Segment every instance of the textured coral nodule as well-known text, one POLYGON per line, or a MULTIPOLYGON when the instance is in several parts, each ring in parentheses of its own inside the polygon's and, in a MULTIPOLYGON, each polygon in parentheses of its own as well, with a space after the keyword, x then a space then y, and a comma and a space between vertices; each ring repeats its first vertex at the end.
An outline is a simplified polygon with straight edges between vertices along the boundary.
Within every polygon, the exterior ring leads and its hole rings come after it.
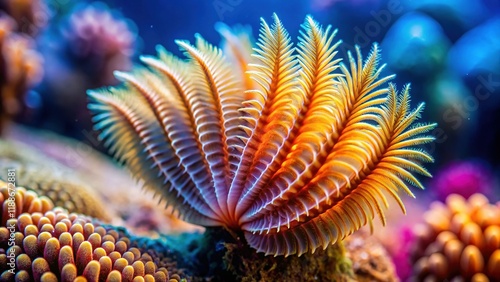
POLYGON ((28 189, 32 190, 51 199, 57 207, 61 207, 72 213, 77 213, 84 214, 91 217, 102 220, 109 220, 109 216, 105 213, 105 209, 102 203, 95 194, 90 192, 88 188, 77 184, 65 182, 60 182, 56 180, 46 179, 45 180, 35 181, 28 183, 24 183, 23 186, 28 189))
POLYGON ((90 217, 67 212, 60 208, 53 209, 52 203, 46 197, 39 197, 33 192, 28 192, 20 187, 15 189, 15 218, 11 217, 8 210, 10 202, 6 183, 0 183, 1 191, 2 220, 3 224, 0 231, 0 281, 79 281, 84 278, 88 281, 170 281, 177 281, 178 274, 170 276, 167 268, 158 268, 149 255, 143 255, 139 249, 130 247, 130 240, 113 230, 107 230, 103 227, 96 225, 90 217))
POLYGON ((36 213, 34 212, 44 213, 54 208, 53 202, 48 198, 43 196, 39 197, 35 192, 27 190, 21 187, 14 187, 14 185, 0 180, 0 186, 1 220, 1 225, 6 227, 7 220, 11 218, 11 214, 15 216, 24 213, 36 213), (14 196, 15 200, 14 204, 8 199, 14 196), (15 191, 13 195, 13 191, 15 191))
POLYGON ((451 281, 456 278, 460 281, 500 281, 500 206, 489 203, 487 198, 481 194, 474 194, 467 200, 458 194, 452 194, 446 200, 446 204, 436 202, 431 205, 431 209, 424 215, 425 223, 415 228, 416 242, 413 252, 414 267, 412 281, 451 281))
MULTIPOLYGON (((0 171, 6 171, 11 168, 16 170, 16 184, 50 199, 54 205, 65 209, 69 212, 83 214, 104 221, 109 222, 110 218, 104 205, 98 196, 86 185, 79 184, 66 175, 64 177, 51 167, 42 166, 31 161, 17 160, 8 156, 2 156, 0 159, 0 171)), ((0 175, 0 180, 7 181, 6 175, 0 175)), ((10 147, 6 145, 5 150, 16 149, 16 147, 10 147)))
POLYGON ((433 161, 432 157, 418 146, 435 140, 427 134, 436 124, 416 123, 423 109, 423 103, 411 110, 408 85, 399 92, 388 82, 393 76, 381 77, 384 66, 379 66, 379 50, 376 44, 364 62, 358 47, 354 56, 349 53, 346 64, 336 57, 335 33, 330 26, 323 28, 309 16, 303 23, 298 45, 294 46, 288 33, 276 15, 272 26, 262 20, 259 40, 252 49, 247 36, 235 33, 224 26, 217 26, 225 41, 224 51, 210 44, 197 34, 195 45, 180 40, 175 41, 185 53, 186 59, 177 58, 159 46, 157 57, 145 56, 140 58, 149 68, 138 68, 132 73, 117 72, 116 77, 125 82, 123 86, 91 91, 89 108, 94 116, 95 128, 101 131, 100 137, 119 161, 124 163, 135 177, 144 180, 146 187, 158 193, 189 222, 205 226, 222 226, 244 232, 247 242, 258 251, 273 255, 301 254, 329 246, 372 221, 377 213, 385 223, 383 211, 387 206, 386 193, 394 197, 404 212, 404 207, 398 192, 402 190, 413 196, 409 186, 423 187, 414 174, 431 176, 422 163, 433 161))

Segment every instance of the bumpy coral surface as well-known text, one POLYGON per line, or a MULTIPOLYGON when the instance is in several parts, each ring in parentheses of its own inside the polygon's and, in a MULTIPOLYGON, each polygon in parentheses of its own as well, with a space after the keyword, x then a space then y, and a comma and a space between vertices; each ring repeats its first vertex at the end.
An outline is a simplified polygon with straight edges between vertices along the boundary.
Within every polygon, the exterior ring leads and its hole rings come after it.
MULTIPOLYGON (((29 88, 33 86, 41 80, 42 74, 42 58, 34 49, 34 44, 31 38, 14 32, 16 24, 10 17, 4 14, 0 13, 0 123, 4 123, 6 118, 11 117, 19 113, 22 109, 24 96, 29 88)), ((0 131, 3 125, 0 124, 0 131)))
POLYGON ((136 235, 153 236, 163 233, 174 234, 204 229, 182 221, 169 209, 160 208, 159 197, 153 197, 152 193, 144 193, 141 183, 134 182, 129 173, 115 164, 112 159, 82 143, 49 132, 30 129, 15 125, 11 125, 4 131, 5 141, 0 140, 0 179, 5 179, 7 169, 12 168, 16 170, 18 185, 25 185, 41 194, 39 184, 50 182, 57 188, 62 188, 67 185, 78 190, 69 194, 63 189, 56 189, 61 192, 52 193, 51 199, 70 212, 82 213, 115 225, 125 226, 136 235), (83 204, 92 201, 91 205, 87 206, 83 204), (62 202, 69 197, 69 203, 62 202), (72 209, 77 206, 80 211, 72 209), (127 193, 123 193, 123 189, 127 189, 127 193))
POLYGON ((456 194, 448 196, 445 205, 437 202, 433 203, 430 210, 424 215, 425 223, 416 227, 415 232, 417 241, 413 251, 414 267, 412 281, 456 281, 489 281, 500 281, 500 206, 489 203, 487 198, 480 194, 474 194, 467 200, 456 194))
POLYGON ((90 92, 91 102, 89 107, 94 114, 95 127, 102 131, 101 137, 120 162, 124 162, 136 177, 144 180, 147 187, 157 191, 189 222, 206 226, 220 226, 243 231, 249 244, 262 253, 277 255, 302 254, 334 243, 371 221, 378 212, 383 220, 383 207, 387 204, 384 192, 393 196, 404 210, 398 191, 402 190, 412 195, 408 185, 422 186, 414 174, 430 175, 421 164, 432 161, 432 157, 416 147, 435 139, 424 134, 436 125, 416 123, 424 104, 410 110, 409 86, 398 93, 394 86, 386 83, 393 76, 379 77, 384 67, 379 67, 379 51, 376 44, 364 63, 358 48, 355 58, 350 55, 345 66, 336 57, 334 34, 329 26, 324 29, 309 16, 305 21, 298 46, 294 46, 285 28, 275 15, 273 26, 263 22, 252 65, 245 61, 250 50, 234 46, 233 50, 241 55, 239 63, 229 63, 223 52, 197 35, 195 47, 186 41, 175 41, 186 52, 187 62, 160 49, 159 58, 142 57, 150 69, 139 69, 132 73, 117 73, 117 77, 126 82, 125 86, 90 92), (254 83, 245 83, 248 76, 254 83))
POLYGON ((62 207, 71 212, 86 214, 87 215, 98 219, 105 220, 109 219, 102 202, 95 194, 91 193, 89 189, 76 184, 65 182, 60 182, 56 180, 45 179, 45 180, 32 181, 31 183, 21 182, 24 187, 46 196, 52 200, 56 206, 62 207))
MULTIPOLYGON (((98 195, 89 187, 78 182, 72 174, 72 172, 67 170, 60 173, 56 173, 57 167, 45 158, 43 165, 33 160, 16 160, 16 154, 8 155, 2 154, 3 150, 9 147, 8 143, 0 143, 0 180, 7 181, 7 174, 5 172, 9 169, 14 169, 16 173, 16 184, 23 187, 28 190, 32 190, 38 194, 48 197, 57 206, 64 208, 69 212, 80 213, 105 221, 109 221, 110 217, 107 213, 108 210, 98 195)), ((22 147, 10 146, 11 150, 21 150, 22 147)), ((34 158, 34 155, 29 156, 34 158)))
POLYGON ((0 229, 0 259, 2 263, 0 271, 2 281, 81 281, 169 281, 177 281, 178 275, 172 275, 169 279, 169 273, 167 269, 157 267, 150 255, 142 255, 139 249, 130 247, 130 240, 112 229, 108 230, 103 227, 96 225, 90 217, 67 212, 60 208, 52 209, 52 203, 46 197, 39 197, 33 192, 26 192, 22 187, 9 190, 6 183, 1 183, 1 205, 3 209, 1 221, 3 225, 0 229), (14 211, 9 210, 12 201, 9 196, 15 197, 14 211))
MULTIPOLYGON (((25 164, 12 160, 8 158, 0 157, 0 169, 5 172, 8 168, 15 169, 17 177, 17 184, 40 195, 48 197, 57 206, 64 208, 70 212, 83 214, 105 221, 109 221, 110 219, 104 204, 95 192, 94 194, 92 189, 88 187, 71 181, 70 177, 58 176, 57 178, 56 173, 52 172, 52 168, 46 169, 36 164, 25 164)), ((1 173, 0 179, 6 181, 7 174, 1 173)))
POLYGON ((50 182, 58 192, 53 189, 50 198, 69 211, 90 215, 105 222, 126 227, 137 235, 154 236, 160 233, 174 234, 203 230, 202 227, 193 225, 181 220, 169 209, 159 208, 159 197, 153 197, 152 193, 144 193, 141 183, 135 182, 127 171, 116 165, 112 159, 82 143, 45 131, 37 131, 16 125, 10 125, 4 132, 5 140, 0 140, 0 179, 6 179, 6 172, 9 167, 16 170, 18 184, 26 187, 45 195, 40 189, 46 189, 45 185, 50 182), (69 193, 65 190, 66 184, 71 189, 79 189, 69 193), (122 192, 126 187, 127 193, 122 192), (68 198, 68 203, 63 201, 68 198))
POLYGON ((13 183, 0 180, 0 208, 2 209, 1 218, 2 218, 1 223, 4 227, 8 219, 16 216, 22 213, 36 213, 34 212, 44 213, 52 209, 55 206, 51 200, 44 196, 39 197, 34 191, 28 191, 21 187, 16 187, 13 183), (11 196, 15 198, 15 203, 9 202, 9 198, 12 200, 11 196))

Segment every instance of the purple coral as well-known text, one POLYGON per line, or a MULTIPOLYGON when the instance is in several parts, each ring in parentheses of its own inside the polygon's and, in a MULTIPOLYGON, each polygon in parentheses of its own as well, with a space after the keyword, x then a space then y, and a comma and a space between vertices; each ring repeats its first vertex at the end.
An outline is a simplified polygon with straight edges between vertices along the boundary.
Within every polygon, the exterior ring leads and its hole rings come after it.
POLYGON ((491 195, 495 182, 491 172, 488 166, 478 161, 462 161, 451 163, 439 171, 434 179, 429 186, 431 190, 435 193, 438 200, 444 201, 448 195, 455 193, 467 198, 476 193, 481 193, 487 195, 491 195))
POLYGON ((105 5, 101 3, 95 3, 91 5, 78 6, 68 17, 66 27, 63 28, 62 32, 67 44, 70 53, 76 60, 90 63, 93 73, 98 72, 97 77, 103 79, 102 83, 109 83, 113 81, 112 72, 115 70, 123 70, 128 69, 131 65, 131 57, 134 53, 137 36, 134 25, 128 20, 115 11, 111 10, 105 5))
POLYGON ((47 61, 46 76, 42 98, 46 106, 42 115, 47 116, 47 123, 52 129, 77 138, 84 138, 82 132, 90 130, 91 126, 90 115, 85 106, 87 101, 85 94, 86 89, 117 83, 117 80, 112 76, 115 70, 127 71, 132 67, 132 57, 135 52, 137 37, 135 25, 116 11, 101 3, 79 4, 62 20, 57 30, 52 33, 47 33, 41 38, 43 51, 47 61))

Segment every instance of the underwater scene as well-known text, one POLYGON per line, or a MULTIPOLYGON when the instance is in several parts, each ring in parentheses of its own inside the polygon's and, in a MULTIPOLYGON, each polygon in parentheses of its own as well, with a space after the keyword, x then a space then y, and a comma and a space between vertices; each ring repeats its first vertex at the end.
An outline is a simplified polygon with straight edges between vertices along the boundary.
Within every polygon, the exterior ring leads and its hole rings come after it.
POLYGON ((496 0, 196 0, 99 0, 0 0, 0 281, 194 281, 426 281, 480 282, 500 281, 500 1, 496 0))

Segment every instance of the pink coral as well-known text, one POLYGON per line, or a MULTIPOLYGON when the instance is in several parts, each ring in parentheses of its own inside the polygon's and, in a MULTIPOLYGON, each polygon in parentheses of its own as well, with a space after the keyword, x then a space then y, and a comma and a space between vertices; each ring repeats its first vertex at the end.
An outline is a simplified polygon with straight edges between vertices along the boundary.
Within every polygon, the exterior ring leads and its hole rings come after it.
POLYGON ((119 19, 109 11, 98 6, 90 6, 73 13, 70 18, 71 32, 66 33, 66 36, 76 41, 75 47, 74 51, 82 55, 89 55, 90 53, 107 55, 112 54, 121 53, 125 55, 130 55, 133 51, 133 42, 135 38, 135 34, 130 31, 128 23, 126 21, 119 19))
POLYGON ((448 195, 455 193, 467 198, 476 193, 480 193, 491 196, 493 187, 495 186, 494 179, 491 172, 487 166, 480 162, 474 161, 463 161, 449 164, 436 174, 436 176, 429 186, 429 187, 436 195, 440 201, 444 201, 448 195))
POLYGON ((95 3, 91 5, 80 6, 75 9, 68 18, 67 25, 63 28, 62 32, 67 42, 70 53, 78 60, 89 61, 95 70, 94 73, 99 73, 96 77, 105 79, 102 83, 108 83, 113 82, 112 73, 115 70, 127 70, 131 65, 131 57, 134 53, 137 35, 133 24, 114 11, 110 10, 105 4, 95 3))

